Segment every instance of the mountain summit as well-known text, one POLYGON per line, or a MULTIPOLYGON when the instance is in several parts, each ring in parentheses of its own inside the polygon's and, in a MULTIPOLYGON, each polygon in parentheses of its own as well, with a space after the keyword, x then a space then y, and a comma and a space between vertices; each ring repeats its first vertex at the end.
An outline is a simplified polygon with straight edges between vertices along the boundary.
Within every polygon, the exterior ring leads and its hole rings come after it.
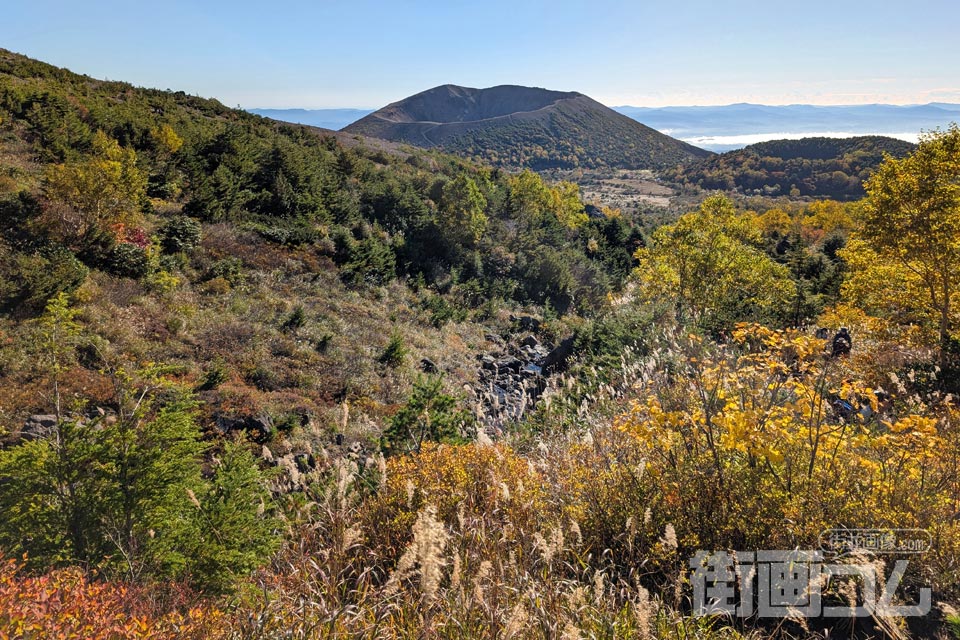
POLYGON ((615 111, 580 93, 510 85, 481 89, 443 85, 391 104, 346 127, 343 131, 427 148, 434 147, 496 164, 540 169, 581 167, 660 168, 707 156, 708 152, 667 136, 615 111))

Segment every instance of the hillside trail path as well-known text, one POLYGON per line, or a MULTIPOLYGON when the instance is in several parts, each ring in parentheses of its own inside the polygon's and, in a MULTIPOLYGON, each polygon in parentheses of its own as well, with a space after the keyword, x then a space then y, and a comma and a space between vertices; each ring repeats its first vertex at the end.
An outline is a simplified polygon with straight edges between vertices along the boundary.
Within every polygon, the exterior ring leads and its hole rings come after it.
MULTIPOLYGON (((449 123, 438 123, 428 129, 426 129, 421 132, 421 135, 426 142, 431 146, 440 146, 437 142, 433 141, 428 135, 429 132, 441 126, 449 123)), ((507 114, 506 117, 507 121, 512 123, 514 119, 513 114, 507 114)), ((495 118, 489 118, 484 120, 491 120, 501 118, 504 116, 498 116, 495 118)), ((477 122, 484 121, 481 120, 477 122)))

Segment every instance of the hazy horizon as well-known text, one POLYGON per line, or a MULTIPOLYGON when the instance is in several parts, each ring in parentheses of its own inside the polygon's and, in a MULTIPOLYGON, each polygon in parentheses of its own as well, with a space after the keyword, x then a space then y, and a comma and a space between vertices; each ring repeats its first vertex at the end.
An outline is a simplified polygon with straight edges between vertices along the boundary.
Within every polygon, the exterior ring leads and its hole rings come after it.
MULTIPOLYGON (((938 100, 921 103, 887 103, 873 102, 838 104, 785 103, 734 102, 719 104, 670 104, 655 106, 636 104, 610 104, 597 100, 603 104, 613 109, 634 108, 668 109, 675 108, 714 108, 747 105, 771 107, 797 107, 801 106, 824 107, 847 107, 878 106, 907 107, 946 104, 960 108, 960 95, 955 102, 938 100)), ((369 106, 304 106, 300 105, 284 106, 271 106, 258 105, 241 107, 246 111, 269 110, 339 111, 362 111, 371 112, 409 96, 404 96, 390 102, 378 105, 369 106)), ((214 96, 200 96, 210 98, 217 98, 214 96)), ((553 90, 549 86, 544 88, 553 90)))
MULTIPOLYGON (((868 135, 880 135, 917 143, 921 132, 944 127, 960 119, 960 104, 942 104, 932 109, 929 105, 862 105, 824 106, 810 110, 808 105, 786 105, 782 106, 750 104, 745 110, 742 104, 710 106, 676 106, 660 108, 625 106, 613 107, 619 112, 663 133, 698 147, 716 152, 728 151, 771 140, 817 137, 845 138, 868 135)), ((339 131, 373 111, 369 109, 350 109, 264 108, 248 110, 266 117, 339 131)))
POLYGON ((269 7, 245 0, 198 3, 174 0, 161 7, 102 0, 79 4, 62 0, 12 2, 0 27, 0 42, 5 48, 97 78, 120 80, 147 87, 179 90, 247 108, 376 108, 434 86, 450 82, 477 87, 513 84, 579 91, 605 104, 655 107, 749 103, 781 105, 925 104, 931 102, 960 102, 960 78, 953 61, 960 59, 960 45, 952 32, 960 19, 960 4, 946 0, 921 0, 877 8, 874 2, 813 0, 786 16, 758 0, 691 0, 682 7, 666 2, 629 3, 604 0, 565 2, 491 0, 485 4, 423 2, 389 3, 370 0, 278 3, 269 7))

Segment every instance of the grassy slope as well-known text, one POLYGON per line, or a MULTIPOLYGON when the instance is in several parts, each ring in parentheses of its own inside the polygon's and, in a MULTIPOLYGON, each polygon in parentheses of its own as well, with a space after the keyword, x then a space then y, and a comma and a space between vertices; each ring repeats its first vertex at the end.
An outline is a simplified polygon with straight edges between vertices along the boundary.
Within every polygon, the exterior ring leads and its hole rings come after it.
MULTIPOLYGON (((212 430, 218 417, 270 416, 277 423, 299 424, 277 448, 311 448, 328 440, 331 432, 345 428, 348 435, 372 441, 387 418, 408 395, 420 358, 429 356, 446 374, 447 387, 455 391, 476 380, 475 353, 491 349, 483 334, 506 325, 503 315, 480 322, 452 322, 438 329, 421 303, 435 294, 428 290, 417 292, 396 280, 383 286, 349 287, 342 280, 327 243, 290 247, 274 244, 242 223, 205 221, 202 242, 176 274, 182 284, 172 292, 160 295, 140 282, 94 269, 73 297, 88 338, 98 341, 99 351, 66 374, 67 394, 102 404, 111 394, 104 368, 162 362, 180 366, 182 381, 197 386, 212 369, 222 370, 226 378, 217 388, 202 392, 204 424, 212 430), (393 332, 401 335, 410 352, 404 364, 393 370, 377 361, 393 332), (229 278, 210 278, 210 270, 225 260, 239 261, 240 269, 229 278), (293 332, 282 327, 296 306, 303 306, 307 323, 293 332), (347 425, 343 423, 342 401, 351 403, 347 425)), ((328 132, 280 124, 184 94, 134 88, 126 83, 98 81, 0 50, 0 88, 43 96, 64 105, 92 127, 101 128, 137 150, 144 171, 152 170, 148 128, 160 122, 170 123, 185 139, 185 148, 195 147, 227 127, 240 127, 256 139, 284 143, 328 132)), ((51 411, 47 381, 32 350, 34 310, 13 309, 0 316, 0 432, 16 433, 28 415, 51 411)), ((38 194, 45 165, 58 159, 30 122, 17 118, 0 126, 0 196, 9 198, 20 191, 38 194)), ((359 146, 348 158, 377 172, 395 176, 440 175, 439 165, 458 167, 457 161, 420 153, 415 164, 394 145, 359 146)), ((183 196, 168 200, 152 198, 152 212, 141 221, 147 233, 156 229, 168 216, 180 213, 192 187, 187 180, 183 196)), ((65 160, 82 153, 83 139, 64 147, 65 160)), ((361 144, 353 136, 338 134, 345 147, 361 144)))

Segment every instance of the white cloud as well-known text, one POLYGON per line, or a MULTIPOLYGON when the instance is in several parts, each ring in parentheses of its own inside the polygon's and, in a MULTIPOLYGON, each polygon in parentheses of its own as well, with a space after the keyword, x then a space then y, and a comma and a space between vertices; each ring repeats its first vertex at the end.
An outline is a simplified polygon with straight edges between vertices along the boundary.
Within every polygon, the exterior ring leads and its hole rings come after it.
MULTIPOLYGON (((817 137, 846 138, 868 135, 881 135, 899 139, 914 143, 918 142, 918 133, 880 133, 876 134, 844 132, 807 132, 801 133, 777 132, 773 133, 745 134, 724 136, 703 136, 680 138, 685 142, 701 147, 722 146, 727 147, 748 145, 766 141, 783 139, 796 140, 804 138, 817 137)), ((662 132, 669 134, 666 129, 662 132)))

